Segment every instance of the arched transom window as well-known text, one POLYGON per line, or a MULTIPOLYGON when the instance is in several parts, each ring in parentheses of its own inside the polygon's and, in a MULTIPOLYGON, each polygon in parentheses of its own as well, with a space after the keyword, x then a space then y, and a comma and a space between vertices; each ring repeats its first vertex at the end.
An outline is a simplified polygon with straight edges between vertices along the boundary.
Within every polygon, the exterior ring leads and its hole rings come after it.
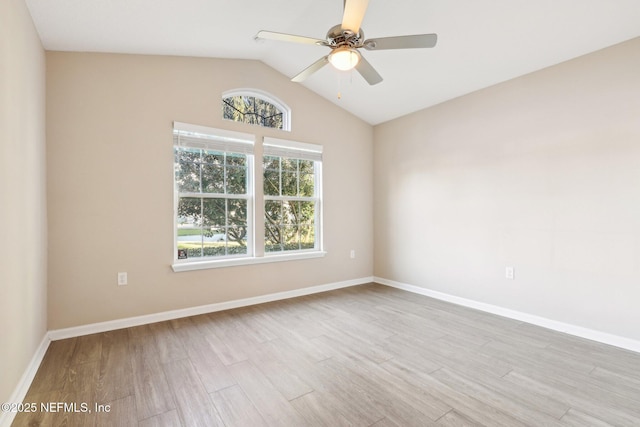
POLYGON ((223 118, 229 120, 233 121, 289 131, 290 129, 290 109, 283 103, 271 95, 264 92, 252 89, 243 89, 225 92, 222 97, 222 110, 223 118))

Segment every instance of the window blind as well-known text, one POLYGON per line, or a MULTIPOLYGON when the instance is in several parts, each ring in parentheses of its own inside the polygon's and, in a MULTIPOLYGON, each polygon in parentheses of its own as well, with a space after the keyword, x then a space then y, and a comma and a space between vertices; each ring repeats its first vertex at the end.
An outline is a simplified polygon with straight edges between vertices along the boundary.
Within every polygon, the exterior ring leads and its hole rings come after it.
POLYGON ((304 143, 294 141, 265 137, 263 144, 263 152, 265 156, 276 156, 294 158, 315 161, 322 161, 322 153, 323 147, 320 145, 304 143))
POLYGON ((245 154, 253 154, 254 135, 195 125, 178 122, 174 122, 173 137, 174 145, 181 147, 201 149, 222 152, 231 152, 245 154))

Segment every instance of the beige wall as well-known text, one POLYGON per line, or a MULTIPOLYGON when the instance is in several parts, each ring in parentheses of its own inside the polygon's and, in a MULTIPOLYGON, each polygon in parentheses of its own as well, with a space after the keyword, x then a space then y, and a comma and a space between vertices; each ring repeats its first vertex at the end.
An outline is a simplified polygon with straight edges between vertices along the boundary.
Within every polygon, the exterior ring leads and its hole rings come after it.
POLYGON ((0 266, 0 403, 8 400, 46 333, 46 250, 45 139, 45 54, 23 0, 1 0, 0 8, 0 266))
POLYGON ((375 272, 376 276, 638 340, 640 333, 640 184, 640 38, 483 90, 378 126, 374 129, 375 272), (505 266, 515 266, 515 281, 505 280, 505 266))
POLYGON ((371 276, 373 239, 372 196, 373 130, 370 126, 257 61, 130 55, 47 52, 47 104, 49 243, 49 329, 56 329, 207 304, 371 276), (173 258, 172 125, 173 120, 183 122, 299 140, 324 146, 324 219, 326 258, 176 273, 169 268, 173 258), (221 120, 221 92, 235 88, 256 88, 273 94, 292 107, 292 133, 221 120), (119 271, 129 272, 129 286, 118 287, 116 281, 119 271), (349 259, 349 249, 356 249, 357 259, 349 259))

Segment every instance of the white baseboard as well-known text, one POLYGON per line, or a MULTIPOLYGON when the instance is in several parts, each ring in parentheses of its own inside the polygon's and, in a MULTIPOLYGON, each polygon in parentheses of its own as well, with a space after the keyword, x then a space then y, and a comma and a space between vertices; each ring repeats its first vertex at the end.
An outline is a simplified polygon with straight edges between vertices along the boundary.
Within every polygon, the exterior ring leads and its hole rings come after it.
POLYGON ((374 277, 374 282, 399 289, 445 301, 455 304, 475 309, 535 325, 598 342, 640 353, 640 341, 570 324, 565 323, 530 314, 497 306, 439 292, 413 285, 398 282, 378 277, 374 277))
POLYGON ((209 313, 281 300, 359 285, 373 282, 373 277, 362 278, 344 281, 275 293, 253 297, 181 309, 103 322, 56 330, 49 330, 48 337, 52 340, 58 340, 130 327, 191 316, 209 313))
MULTIPOLYGON (((25 371, 19 381, 17 386, 9 399, 6 403, 19 403, 23 401, 40 366, 46 352, 51 341, 46 333, 42 340, 25 371)), ((17 414, 17 412, 10 412, 0 411, 0 427, 9 427, 17 414)))

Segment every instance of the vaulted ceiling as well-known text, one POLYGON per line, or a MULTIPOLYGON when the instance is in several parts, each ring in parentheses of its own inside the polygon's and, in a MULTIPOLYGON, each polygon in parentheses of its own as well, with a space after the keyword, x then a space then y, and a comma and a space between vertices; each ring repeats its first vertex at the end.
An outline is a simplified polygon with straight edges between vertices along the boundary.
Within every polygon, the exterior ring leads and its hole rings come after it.
MULTIPOLYGON (((301 84, 371 124, 377 124, 510 79, 640 36, 640 3, 635 0, 371 0, 362 25, 366 38, 427 33, 438 33, 438 43, 436 48, 362 52, 385 80, 381 83, 370 87, 357 72, 339 72, 328 65, 301 84)), ((131 53, 253 59, 261 60, 290 78, 329 52, 327 47, 270 41, 255 42, 254 37, 260 29, 303 35, 323 39, 329 28, 341 22, 343 2, 338 0, 26 0, 45 49, 65 51, 131 53)))

